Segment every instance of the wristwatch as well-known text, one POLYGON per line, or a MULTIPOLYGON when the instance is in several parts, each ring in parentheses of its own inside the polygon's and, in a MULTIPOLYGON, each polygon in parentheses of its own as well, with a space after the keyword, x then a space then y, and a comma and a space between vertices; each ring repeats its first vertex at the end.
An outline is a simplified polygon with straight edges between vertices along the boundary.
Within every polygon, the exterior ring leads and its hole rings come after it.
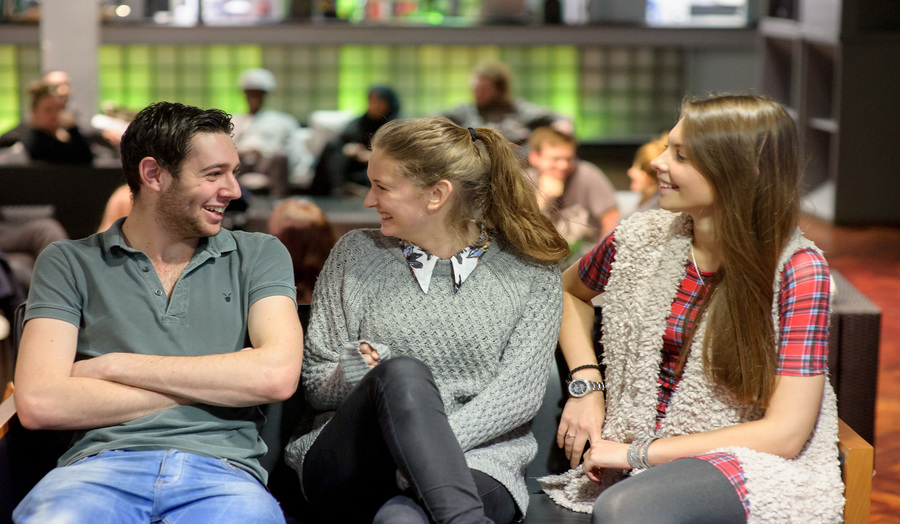
POLYGON ((568 392, 571 397, 579 398, 583 397, 589 393, 595 391, 605 391, 605 386, 603 382, 592 381, 579 378, 575 378, 568 383, 568 392))

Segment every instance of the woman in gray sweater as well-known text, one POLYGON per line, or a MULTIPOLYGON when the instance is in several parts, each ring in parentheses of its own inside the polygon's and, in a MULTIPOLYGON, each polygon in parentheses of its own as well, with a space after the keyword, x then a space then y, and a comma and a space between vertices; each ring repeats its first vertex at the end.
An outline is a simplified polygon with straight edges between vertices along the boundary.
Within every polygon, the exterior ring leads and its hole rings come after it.
POLYGON ((375 134, 368 174, 372 186, 364 203, 380 212, 381 229, 351 231, 338 242, 321 273, 314 292, 302 377, 306 398, 319 413, 313 431, 290 443, 287 450, 288 461, 299 473, 305 498, 315 510, 356 522, 511 522, 526 512, 528 498, 523 473, 538 447, 528 425, 541 403, 558 334, 562 308, 561 280, 556 262, 568 255, 567 245, 539 209, 513 145, 490 128, 464 129, 441 117, 389 122, 375 134))

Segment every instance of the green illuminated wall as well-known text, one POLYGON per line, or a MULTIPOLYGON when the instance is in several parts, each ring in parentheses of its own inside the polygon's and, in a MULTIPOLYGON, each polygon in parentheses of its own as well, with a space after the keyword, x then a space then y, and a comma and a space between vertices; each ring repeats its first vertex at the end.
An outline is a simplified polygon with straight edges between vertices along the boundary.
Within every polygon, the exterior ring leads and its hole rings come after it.
POLYGON ((18 124, 20 120, 20 115, 26 111, 28 102, 26 94, 27 83, 40 75, 40 53, 37 45, 28 46, 0 45, 0 132, 4 132, 18 124))
POLYGON ((0 130, 5 130, 14 126, 19 122, 19 94, 18 83, 17 58, 16 47, 9 45, 0 46, 0 130))
POLYGON ((199 45, 185 46, 163 45, 104 45, 100 47, 99 68, 100 101, 113 101, 133 109, 139 109, 155 101, 168 100, 204 107, 218 107, 231 112, 245 112, 244 96, 236 87, 239 74, 243 69, 262 66, 261 51, 257 45, 199 45))
MULTIPOLYGON (((222 44, 218 45, 104 45, 100 47, 99 68, 100 101, 112 101, 135 110, 157 100, 178 101, 203 107, 218 107, 234 114, 247 110, 237 80, 242 69, 265 66, 275 73, 279 88, 269 96, 266 106, 290 112, 304 122, 315 109, 343 109, 362 113, 368 88, 375 84, 389 84, 400 94, 404 117, 433 114, 470 100, 469 75, 476 64, 485 59, 496 59, 508 64, 515 71, 514 94, 574 118, 580 139, 653 135, 672 123, 684 92, 684 56, 678 49, 661 47, 563 46, 458 46, 412 45, 407 46, 222 44)), ((24 86, 40 73, 38 46, 0 45, 0 132, 16 124, 24 102, 24 86)))

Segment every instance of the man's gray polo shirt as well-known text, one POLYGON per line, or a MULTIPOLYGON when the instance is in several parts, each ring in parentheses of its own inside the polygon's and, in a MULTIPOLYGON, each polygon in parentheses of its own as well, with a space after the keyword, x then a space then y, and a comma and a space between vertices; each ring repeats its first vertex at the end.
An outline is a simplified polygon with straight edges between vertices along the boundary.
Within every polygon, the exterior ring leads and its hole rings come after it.
MULTIPOLYGON (((93 357, 112 352, 184 356, 197 356, 238 351, 248 346, 247 319, 250 306, 257 300, 273 295, 296 296, 290 255, 284 246, 271 235, 223 230, 213 238, 203 238, 168 299, 148 256, 126 246, 121 232, 122 219, 107 231, 79 240, 60 241, 50 245, 37 260, 25 318, 55 318, 79 327, 77 353, 93 357)), ((227 459, 256 475, 264 484, 268 476, 257 460, 267 449, 258 434, 263 418, 259 407, 229 408, 194 404, 170 409, 122 424, 90 430, 58 461, 61 466, 106 449, 135 450, 176 449, 185 452, 227 459)))

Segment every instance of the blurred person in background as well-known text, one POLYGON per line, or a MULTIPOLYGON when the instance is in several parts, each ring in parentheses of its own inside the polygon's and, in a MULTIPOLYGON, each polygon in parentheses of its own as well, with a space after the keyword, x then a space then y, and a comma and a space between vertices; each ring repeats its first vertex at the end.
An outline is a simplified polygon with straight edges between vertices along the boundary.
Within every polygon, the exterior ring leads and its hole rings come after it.
POLYGON ((253 190, 268 186, 274 195, 280 195, 285 192, 289 180, 303 181, 311 177, 310 168, 314 159, 298 135, 300 128, 298 121, 293 115, 277 110, 264 108, 266 98, 276 87, 275 75, 270 71, 262 68, 244 70, 240 75, 239 84, 246 98, 248 113, 233 115, 234 131, 233 138, 241 160, 243 172, 261 174, 265 177, 242 177, 241 184, 253 190))
POLYGON ((87 141, 73 121, 66 117, 63 112, 63 106, 50 85, 42 81, 37 81, 29 85, 28 91, 30 98, 30 113, 29 130, 22 141, 31 159, 57 163, 78 164, 90 164, 93 159, 93 154, 87 141))
POLYGON ((488 61, 477 66, 472 73, 471 82, 473 97, 473 103, 462 104, 441 114, 462 127, 488 126, 498 130, 509 140, 519 145, 526 141, 533 130, 539 127, 553 125, 564 132, 573 133, 573 128, 570 120, 549 110, 527 101, 513 96, 512 81, 512 74, 508 66, 500 62, 488 61))
POLYGON ((327 143, 318 160, 315 170, 315 177, 309 193, 320 195, 331 194, 343 194, 349 182, 366 189, 369 185, 367 174, 368 161, 371 155, 370 144, 372 137, 381 126, 399 116, 401 106, 395 91, 387 86, 373 86, 368 91, 367 108, 365 113, 348 124, 339 137, 327 143))
POLYGON ((652 167, 651 161, 660 156, 666 147, 668 135, 664 134, 658 138, 644 144, 637 150, 632 167, 627 170, 627 174, 630 180, 630 185, 629 189, 637 195, 638 199, 636 208, 627 215, 623 214, 623 219, 633 213, 659 208, 659 189, 656 169, 652 167))
POLYGON ((618 223, 619 216, 614 187, 604 173, 595 164, 576 158, 577 141, 573 136, 551 127, 540 127, 528 139, 528 159, 531 166, 528 170, 528 174, 538 189, 538 201, 541 209, 551 220, 569 244, 571 253, 570 261, 580 257, 614 229, 618 223))
MULTIPOLYGON (((90 144, 100 146, 95 153, 118 157, 118 147, 127 124, 135 113, 119 110, 118 116, 110 115, 108 109, 103 112, 95 114, 91 118, 89 128, 84 130, 85 137, 90 144), (128 114, 124 118, 120 115, 128 114)), ((69 74, 60 70, 54 70, 43 74, 42 81, 49 85, 61 104, 62 110, 60 117, 61 124, 67 128, 78 124, 80 109, 71 102, 72 92, 71 80, 69 74)))
POLYGON ((284 244, 291 256, 293 264, 294 277, 297 289, 297 302, 301 304, 311 303, 313 289, 317 278, 337 240, 337 236, 333 227, 321 209, 309 200, 290 198, 277 204, 270 217, 268 224, 268 232, 277 238, 284 244))

